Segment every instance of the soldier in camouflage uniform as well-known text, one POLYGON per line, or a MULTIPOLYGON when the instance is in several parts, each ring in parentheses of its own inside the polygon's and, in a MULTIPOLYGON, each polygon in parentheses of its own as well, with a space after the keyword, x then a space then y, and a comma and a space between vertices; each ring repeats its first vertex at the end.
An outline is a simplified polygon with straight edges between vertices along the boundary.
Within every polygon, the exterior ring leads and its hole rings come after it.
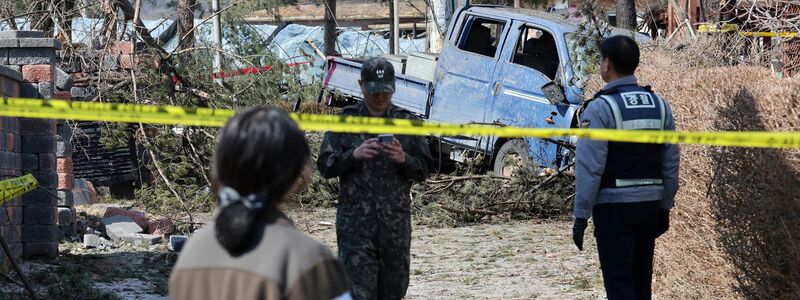
MULTIPOLYGON (((339 256, 352 283, 352 291, 355 299, 400 299, 405 296, 409 281, 411 225, 410 214, 410 192, 412 181, 424 181, 428 174, 428 167, 432 159, 425 137, 413 136, 398 136, 390 143, 379 143, 376 135, 364 134, 343 134, 327 132, 320 150, 318 169, 325 178, 340 177, 340 190, 336 224, 339 256)), ((365 100, 361 103, 344 108, 340 115, 411 119, 411 113, 392 104, 391 99, 394 92, 394 69, 386 59, 374 58, 364 63, 360 83, 365 100)))

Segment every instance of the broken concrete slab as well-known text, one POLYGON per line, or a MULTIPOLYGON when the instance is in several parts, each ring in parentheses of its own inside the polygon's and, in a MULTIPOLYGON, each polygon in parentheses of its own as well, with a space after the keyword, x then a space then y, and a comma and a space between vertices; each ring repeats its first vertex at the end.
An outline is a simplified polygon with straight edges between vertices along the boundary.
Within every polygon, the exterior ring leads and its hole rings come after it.
POLYGON ((128 242, 134 245, 153 245, 157 244, 161 241, 162 237, 158 235, 144 234, 131 234, 127 235, 124 235, 119 238, 124 241, 128 242))
POLYGON ((131 210, 127 210, 122 208, 114 207, 108 207, 105 212, 103 217, 105 218, 115 216, 126 216, 132 219, 138 225, 143 229, 147 229, 148 225, 148 221, 145 217, 145 213, 140 211, 131 210))
POLYGON ((84 248, 104 248, 111 247, 112 243, 98 235, 92 234, 85 234, 84 237, 83 244, 84 248))
POLYGON ((129 217, 125 216, 120 215, 108 217, 103 219, 102 222, 105 227, 106 234, 113 240, 120 240, 123 236, 136 234, 142 232, 143 230, 140 226, 129 217))
POLYGON ((185 243, 188 241, 188 237, 183 235, 172 235, 171 237, 170 235, 168 247, 171 251, 180 252, 185 243))

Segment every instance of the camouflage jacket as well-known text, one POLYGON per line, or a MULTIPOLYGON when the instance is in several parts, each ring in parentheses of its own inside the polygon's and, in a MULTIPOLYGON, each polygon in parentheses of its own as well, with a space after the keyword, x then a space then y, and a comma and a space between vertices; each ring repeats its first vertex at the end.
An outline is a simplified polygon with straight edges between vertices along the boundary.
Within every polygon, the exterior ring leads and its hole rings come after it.
MULTIPOLYGON (((410 192, 413 181, 422 181, 426 179, 432 158, 426 139, 421 136, 408 136, 398 135, 394 137, 401 143, 406 154, 406 163, 398 164, 381 155, 370 160, 360 161, 353 156, 353 151, 366 140, 378 136, 373 134, 346 134, 327 132, 320 150, 317 166, 322 175, 327 178, 339 177, 340 186, 338 214, 357 216, 368 218, 392 218, 392 215, 410 213, 410 192)), ((340 114, 347 116, 370 116, 365 104, 362 102, 352 106, 345 107, 340 114)), ((388 109, 386 117, 408 119, 414 118, 411 113, 392 104, 388 109)))

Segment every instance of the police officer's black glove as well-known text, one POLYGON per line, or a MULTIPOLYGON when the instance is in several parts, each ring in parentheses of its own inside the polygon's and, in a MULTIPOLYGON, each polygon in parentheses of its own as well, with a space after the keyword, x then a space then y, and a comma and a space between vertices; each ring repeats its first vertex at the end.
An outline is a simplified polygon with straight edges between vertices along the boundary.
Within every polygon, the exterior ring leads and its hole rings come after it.
POLYGON ((579 218, 575 218, 573 226, 573 233, 572 235, 574 243, 581 252, 583 249, 583 242, 584 236, 588 221, 587 219, 579 218))
POLYGON ((659 211, 659 216, 657 232, 657 237, 661 236, 663 234, 668 231, 669 227, 669 216, 670 210, 668 209, 663 209, 659 211))

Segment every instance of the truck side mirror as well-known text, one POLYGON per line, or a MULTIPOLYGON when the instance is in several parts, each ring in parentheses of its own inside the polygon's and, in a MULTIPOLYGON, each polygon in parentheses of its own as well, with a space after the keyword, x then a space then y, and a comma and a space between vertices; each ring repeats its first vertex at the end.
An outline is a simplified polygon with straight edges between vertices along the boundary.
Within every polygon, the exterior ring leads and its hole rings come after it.
POLYGON ((565 102, 566 97, 561 87, 553 81, 551 81, 542 86, 542 90, 545 96, 549 101, 550 103, 556 105, 565 102))

